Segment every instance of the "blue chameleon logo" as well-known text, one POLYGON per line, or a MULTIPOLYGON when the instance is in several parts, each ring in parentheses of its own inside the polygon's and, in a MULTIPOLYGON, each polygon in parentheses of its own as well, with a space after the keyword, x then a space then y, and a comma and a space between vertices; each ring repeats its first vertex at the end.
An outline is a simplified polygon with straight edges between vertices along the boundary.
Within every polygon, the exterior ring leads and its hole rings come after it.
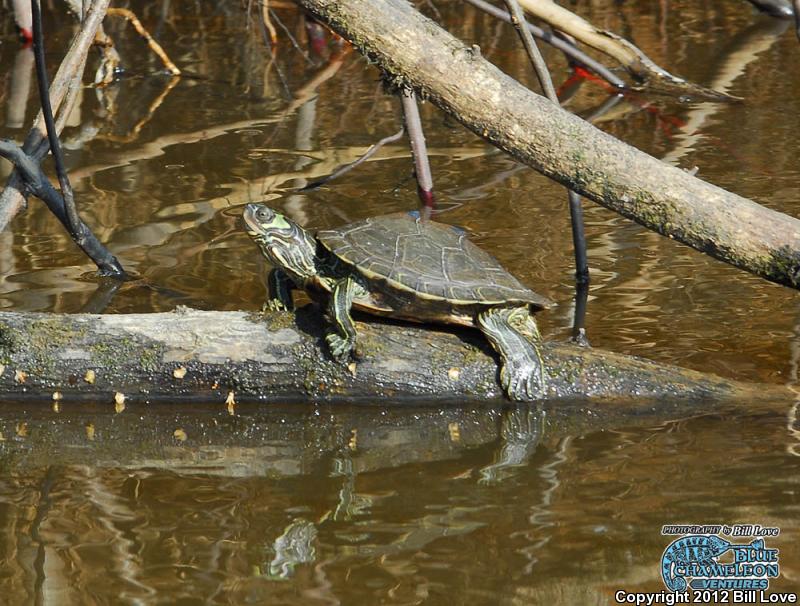
MULTIPOLYGON (((757 539, 747 544, 735 544, 714 535, 686 535, 669 544, 662 555, 661 566, 662 577, 667 588, 674 592, 683 592, 687 590, 687 582, 685 577, 718 578, 753 578, 753 576, 778 576, 777 550, 765 548, 764 539, 757 539), (729 551, 734 552, 734 563, 722 564, 717 559, 729 551), (755 562, 746 569, 742 567, 755 562)), ((703 581, 693 581, 693 587, 698 583, 703 581)))
POLYGON ((716 536, 696 535, 688 535, 674 541, 666 548, 662 557, 662 576, 665 584, 670 591, 677 592, 686 592, 687 585, 685 577, 676 574, 676 567, 694 563, 704 565, 717 564, 716 559, 731 548, 731 543, 716 536))

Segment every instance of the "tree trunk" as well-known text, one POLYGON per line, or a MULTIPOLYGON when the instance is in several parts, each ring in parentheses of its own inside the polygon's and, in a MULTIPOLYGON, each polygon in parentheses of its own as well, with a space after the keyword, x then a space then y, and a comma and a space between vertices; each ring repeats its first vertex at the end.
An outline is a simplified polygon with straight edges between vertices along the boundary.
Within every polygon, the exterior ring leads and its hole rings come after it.
MULTIPOLYGON (((233 401, 266 403, 309 402, 392 404, 502 401, 504 396, 498 383, 497 360, 478 330, 445 331, 432 327, 359 322, 358 361, 348 367, 332 362, 321 346, 324 327, 320 311, 309 305, 296 313, 209 312, 184 309, 168 313, 117 315, 0 313, 0 400, 8 402, 57 402, 100 401, 113 406, 116 394, 125 395, 125 402, 225 402, 233 391, 233 401)), ((746 385, 633 357, 568 344, 544 343, 543 356, 550 377, 544 401, 635 399, 641 409, 643 400, 655 398, 697 402, 751 397, 756 393, 746 385)))
POLYGON ((670 166, 602 132, 532 92, 483 59, 475 48, 468 47, 425 17, 404 0, 297 0, 299 4, 353 43, 364 54, 388 74, 386 79, 395 85, 413 88, 481 137, 525 163, 588 198, 651 229, 733 265, 783 285, 800 288, 800 221, 695 178, 683 170, 670 166))

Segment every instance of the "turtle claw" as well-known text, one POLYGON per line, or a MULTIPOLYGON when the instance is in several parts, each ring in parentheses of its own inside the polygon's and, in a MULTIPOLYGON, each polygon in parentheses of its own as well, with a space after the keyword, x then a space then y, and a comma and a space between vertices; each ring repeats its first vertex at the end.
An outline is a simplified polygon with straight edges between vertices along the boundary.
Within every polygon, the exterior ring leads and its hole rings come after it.
POLYGON ((591 346, 586 334, 586 330, 583 328, 579 328, 577 332, 572 337, 571 341, 578 346, 587 348, 591 346))
POLYGON ((349 357, 355 346, 355 339, 344 338, 335 333, 329 333, 325 337, 329 347, 331 355, 339 362, 343 363, 348 361, 349 357))
POLYGON ((523 357, 506 359, 500 373, 501 384, 511 400, 518 401, 532 401, 543 394, 545 382, 544 369, 540 366, 523 357))
POLYGON ((278 312, 289 311, 289 309, 280 299, 274 298, 276 299, 270 299, 265 302, 262 307, 262 312, 278 312))

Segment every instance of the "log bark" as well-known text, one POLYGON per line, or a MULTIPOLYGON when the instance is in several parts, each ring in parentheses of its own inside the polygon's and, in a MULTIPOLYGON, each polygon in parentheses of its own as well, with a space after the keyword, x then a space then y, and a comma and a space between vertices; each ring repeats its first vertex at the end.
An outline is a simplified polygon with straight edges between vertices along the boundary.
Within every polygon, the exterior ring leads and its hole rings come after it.
POLYGON ((678 168, 672 167, 606 134, 528 90, 418 12, 404 0, 297 0, 299 4, 351 42, 386 73, 389 83, 411 87, 480 136, 522 162, 588 198, 647 227, 723 261, 777 283, 800 289, 800 221, 703 181, 678 168))
MULTIPOLYGON (((125 402, 207 402, 266 403, 311 402, 386 404, 477 402, 503 401, 496 358, 479 331, 449 331, 427 327, 359 321, 359 360, 348 367, 332 362, 323 348, 323 319, 318 309, 309 305, 295 313, 212 312, 183 309, 168 313, 117 315, 0 313, 0 402, 103 402, 112 407, 122 393, 125 402)), ((705 402, 757 397, 763 400, 767 391, 713 376, 632 357, 564 343, 544 343, 543 355, 550 378, 543 401, 579 400, 598 403, 613 400, 637 401, 639 411, 652 399, 692 401, 702 410, 705 402)))

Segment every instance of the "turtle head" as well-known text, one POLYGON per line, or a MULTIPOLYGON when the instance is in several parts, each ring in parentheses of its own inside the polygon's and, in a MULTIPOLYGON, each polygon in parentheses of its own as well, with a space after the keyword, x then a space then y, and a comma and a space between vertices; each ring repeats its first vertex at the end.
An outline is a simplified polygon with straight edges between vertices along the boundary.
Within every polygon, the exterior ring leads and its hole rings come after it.
POLYGON ((277 268, 283 269, 294 279, 304 281, 314 276, 317 272, 315 261, 317 242, 311 234, 294 222, 265 205, 251 203, 246 205, 243 216, 248 234, 256 241, 267 260, 277 268))

